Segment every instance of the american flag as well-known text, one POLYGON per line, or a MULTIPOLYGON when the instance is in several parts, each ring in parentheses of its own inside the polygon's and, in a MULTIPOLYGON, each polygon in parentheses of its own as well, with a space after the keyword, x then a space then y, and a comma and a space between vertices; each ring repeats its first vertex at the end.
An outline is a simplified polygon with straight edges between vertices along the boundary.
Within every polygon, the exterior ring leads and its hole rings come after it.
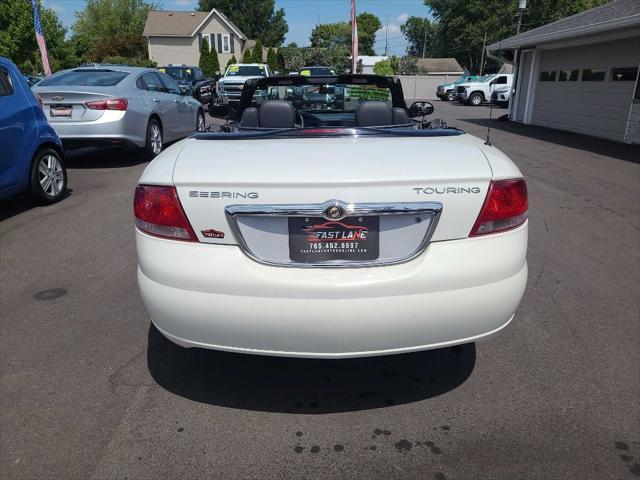
POLYGON ((44 72, 46 76, 51 76, 51 71, 45 39, 39 12, 38 0, 32 0, 32 4, 34 16, 34 23, 36 38, 38 45, 40 50, 43 68, 44 72))
POLYGON ((358 55, 358 37, 356 17, 356 9, 355 0, 351 0, 351 12, 352 34, 352 73, 357 73, 358 55))

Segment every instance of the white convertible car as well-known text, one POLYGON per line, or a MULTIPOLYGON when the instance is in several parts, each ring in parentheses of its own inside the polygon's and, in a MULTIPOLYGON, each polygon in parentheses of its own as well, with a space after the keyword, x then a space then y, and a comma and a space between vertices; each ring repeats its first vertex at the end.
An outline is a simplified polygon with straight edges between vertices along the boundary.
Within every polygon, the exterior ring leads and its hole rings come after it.
POLYGON ((165 150, 146 168, 135 191, 134 207, 140 293, 157 329, 176 345, 269 355, 334 358, 392 354, 468 343, 499 331, 512 321, 527 282, 527 189, 520 170, 503 153, 479 139, 436 121, 427 123, 424 116, 434 110, 426 101, 406 107, 399 79, 369 75, 344 75, 331 77, 273 77, 248 81, 233 120, 217 133, 197 133, 165 150), (306 89, 318 99, 310 108, 298 110, 285 100, 268 100, 258 92, 272 91, 270 98, 285 98, 293 86, 306 89))

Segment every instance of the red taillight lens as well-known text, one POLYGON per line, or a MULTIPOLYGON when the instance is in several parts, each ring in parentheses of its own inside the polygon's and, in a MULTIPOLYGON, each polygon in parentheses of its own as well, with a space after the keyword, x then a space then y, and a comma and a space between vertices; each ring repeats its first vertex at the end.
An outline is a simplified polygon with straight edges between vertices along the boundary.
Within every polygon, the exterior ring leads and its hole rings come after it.
POLYGON ((44 102, 41 96, 37 94, 35 94, 36 99, 41 109, 44 111, 44 102))
POLYGON ((524 223, 527 218, 528 203, 527 192, 527 188, 524 179, 512 179, 506 180, 492 181, 489 188, 486 198, 480 213, 472 230, 469 236, 478 236, 506 231, 514 228, 524 223))
POLYGON ((142 185, 138 185, 135 190, 134 207, 135 223, 138 229, 148 234, 160 237, 179 240, 196 242, 197 238, 183 210, 174 187, 142 185))
POLYGON ((119 99, 110 99, 91 101, 85 103, 86 107, 93 110, 116 110, 123 111, 127 110, 128 106, 128 101, 124 97, 119 99))

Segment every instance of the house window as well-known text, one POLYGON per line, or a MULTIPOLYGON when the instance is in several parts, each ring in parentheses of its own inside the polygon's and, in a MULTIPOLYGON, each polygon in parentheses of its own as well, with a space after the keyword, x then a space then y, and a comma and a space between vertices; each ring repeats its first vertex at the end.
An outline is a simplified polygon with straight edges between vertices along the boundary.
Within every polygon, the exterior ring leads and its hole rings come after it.
POLYGON ((228 35, 223 34, 222 37, 222 53, 230 53, 231 48, 230 47, 230 36, 228 35))
POLYGON ((625 68, 611 68, 610 79, 612 81, 635 81, 637 77, 638 71, 638 67, 629 67, 625 68))
POLYGON ((605 81, 605 69, 584 69, 582 73, 582 81, 605 81))
POLYGON ((560 70, 559 72, 558 81, 562 82, 571 81, 577 81, 578 79, 579 70, 560 70))
POLYGON ((541 71, 540 74, 540 78, 539 76, 540 81, 555 81, 556 79, 556 71, 541 71))
POLYGON ((208 43, 209 49, 209 51, 211 51, 215 48, 214 45, 214 36, 213 34, 209 34, 204 38, 206 38, 208 43))

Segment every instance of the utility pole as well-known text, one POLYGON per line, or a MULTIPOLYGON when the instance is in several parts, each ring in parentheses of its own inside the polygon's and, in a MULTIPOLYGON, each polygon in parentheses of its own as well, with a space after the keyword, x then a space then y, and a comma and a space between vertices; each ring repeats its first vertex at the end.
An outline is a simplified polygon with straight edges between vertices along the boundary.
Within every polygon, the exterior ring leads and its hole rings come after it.
POLYGON ((389 18, 387 14, 386 25, 385 44, 385 56, 388 56, 388 28, 389 24, 388 20, 389 18))
POLYGON ((487 32, 485 32, 482 49, 481 55, 481 59, 479 75, 482 76, 483 70, 484 57, 485 49, 486 44, 487 32))
POLYGON ((427 26, 428 19, 425 18, 424 20, 423 27, 424 31, 423 48, 422 57, 423 59, 426 58, 426 47, 427 33, 427 29, 426 24, 427 26))

